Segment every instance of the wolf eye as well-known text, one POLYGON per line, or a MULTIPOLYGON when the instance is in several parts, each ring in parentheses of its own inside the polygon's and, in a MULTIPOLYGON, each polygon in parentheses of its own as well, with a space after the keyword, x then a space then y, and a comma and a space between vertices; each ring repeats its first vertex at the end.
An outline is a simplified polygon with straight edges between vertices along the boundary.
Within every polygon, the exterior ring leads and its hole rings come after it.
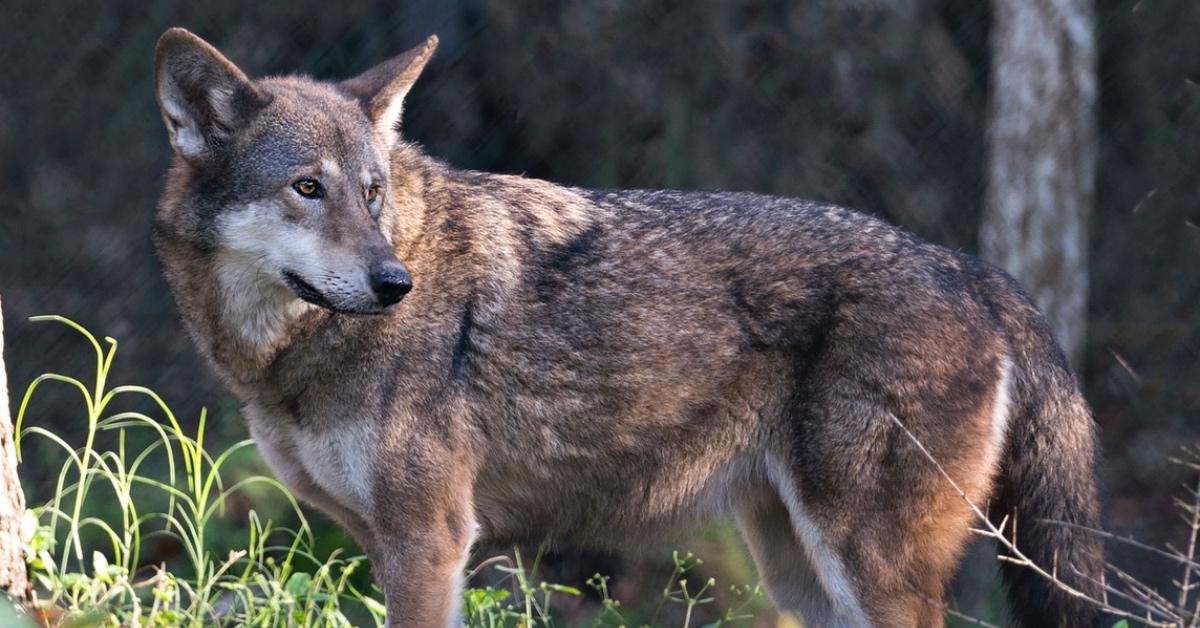
POLYGON ((308 178, 304 178, 293 183, 292 187, 297 193, 303 197, 313 199, 318 199, 323 196, 323 192, 320 183, 314 179, 308 178))
POLYGON ((368 187, 365 194, 368 203, 373 203, 380 197, 381 193, 381 186, 373 185, 368 187))

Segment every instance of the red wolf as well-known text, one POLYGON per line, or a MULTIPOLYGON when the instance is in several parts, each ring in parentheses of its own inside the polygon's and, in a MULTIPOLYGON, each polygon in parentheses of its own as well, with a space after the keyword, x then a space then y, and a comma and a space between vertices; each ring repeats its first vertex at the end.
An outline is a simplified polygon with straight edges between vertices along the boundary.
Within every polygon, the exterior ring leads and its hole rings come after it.
MULTIPOLYGON (((186 30, 170 29, 158 42, 155 87, 175 156, 156 215, 155 245, 182 318, 200 350, 245 405, 246 419, 268 462, 286 486, 342 523, 365 548, 384 591, 391 626, 456 626, 465 564, 473 542, 542 541, 619 549, 727 512, 737 519, 772 601, 815 626, 940 626, 940 601, 974 522, 966 504, 892 420, 902 420, 974 502, 1017 517, 1017 542, 1024 552, 1085 592, 1102 567, 1101 546, 1093 537, 1043 520, 1097 524, 1096 431, 1078 387, 1043 318, 1011 278, 973 257, 946 250, 868 216, 825 204, 745 193, 583 190, 520 177, 457 170, 425 154, 397 132, 405 97, 436 48, 436 38, 343 83, 291 77, 252 80, 214 48, 186 30)), ((1086 625, 1096 616, 1087 604, 1022 569, 1007 569, 1010 596, 1027 625, 1086 625)))

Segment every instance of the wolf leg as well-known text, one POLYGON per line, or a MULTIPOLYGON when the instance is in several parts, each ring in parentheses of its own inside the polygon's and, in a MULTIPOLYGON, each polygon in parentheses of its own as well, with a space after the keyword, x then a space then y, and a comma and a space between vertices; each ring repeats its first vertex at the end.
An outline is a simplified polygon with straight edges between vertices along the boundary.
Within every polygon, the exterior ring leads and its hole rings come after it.
POLYGON ((376 577, 384 592, 388 628, 457 628, 462 625, 461 610, 461 598, 464 582, 463 571, 468 557, 470 544, 444 545, 442 541, 429 538, 426 531, 414 530, 407 534, 381 535, 378 554, 372 557, 376 577))
POLYGON ((464 571, 477 531, 472 495, 473 480, 459 458, 426 442, 384 451, 379 457, 386 462, 380 470, 376 485, 377 509, 370 522, 375 542, 371 561, 376 578, 384 592, 388 627, 393 628, 441 628, 462 626, 461 612, 464 571))
POLYGON ((768 489, 761 497, 738 508, 736 515, 738 526, 748 546, 767 594, 778 609, 803 618, 807 625, 818 626, 854 625, 845 618, 839 619, 839 612, 823 588, 808 554, 792 527, 787 509, 774 492, 768 489))
MULTIPOLYGON (((891 411, 865 403, 843 402, 808 415, 809 424, 835 424, 841 428, 798 439, 798 455, 769 457, 768 475, 789 515, 792 530, 806 550, 815 573, 835 609, 855 625, 941 627, 944 623, 943 589, 952 576, 969 535, 972 514, 967 505, 933 467, 891 421, 891 411), (862 429, 845 429, 855 421, 866 422, 862 429), (842 411, 855 418, 828 416, 842 411), (839 430, 848 440, 838 442, 839 430)), ((992 462, 986 452, 986 442, 970 438, 966 430, 956 439, 953 420, 937 421, 948 449, 938 452, 946 467, 974 500, 985 500, 992 462)))

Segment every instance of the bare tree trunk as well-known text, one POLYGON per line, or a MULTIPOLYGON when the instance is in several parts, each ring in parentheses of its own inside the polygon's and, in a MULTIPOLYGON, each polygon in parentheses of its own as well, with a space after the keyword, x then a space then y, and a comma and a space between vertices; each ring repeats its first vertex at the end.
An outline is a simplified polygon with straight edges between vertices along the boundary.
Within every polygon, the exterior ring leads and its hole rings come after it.
POLYGON ((24 513, 24 497, 17 473, 13 426, 10 415, 3 356, 3 321, 0 315, 0 590, 6 589, 15 597, 24 597, 28 591, 28 583, 22 547, 21 525, 24 513))
POLYGON ((1095 113, 1096 95, 1096 38, 1092 0, 993 0, 991 89, 988 145, 987 186, 980 237, 982 255, 1006 269, 1024 285, 1049 319, 1057 337, 1075 366, 1081 361, 1085 335, 1088 282, 1088 224, 1093 205, 1097 137, 1095 113))

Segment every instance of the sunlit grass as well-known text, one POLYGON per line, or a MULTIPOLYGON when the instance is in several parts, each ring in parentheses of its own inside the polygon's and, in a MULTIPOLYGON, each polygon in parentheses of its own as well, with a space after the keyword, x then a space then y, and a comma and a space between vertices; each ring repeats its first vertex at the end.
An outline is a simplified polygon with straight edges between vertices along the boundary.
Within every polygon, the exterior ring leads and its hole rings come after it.
POLYGON ((15 444, 19 458, 24 456, 31 440, 43 440, 63 457, 51 497, 27 512, 28 563, 35 588, 31 608, 42 622, 132 626, 239 624, 262 626, 287 625, 355 625, 343 611, 345 606, 357 607, 359 615, 383 624, 383 608, 374 592, 355 589, 349 577, 366 562, 362 556, 314 556, 312 532, 295 498, 273 478, 256 474, 228 483, 221 472, 228 461, 253 441, 245 440, 214 453, 205 448, 206 411, 201 411, 194 435, 186 432, 162 397, 142 386, 107 386, 118 342, 106 337, 103 343, 81 326, 63 317, 48 316, 31 319, 66 324, 87 340, 95 355, 94 381, 88 382, 57 373, 42 374, 29 385, 17 411, 15 444), (299 524, 295 529, 277 527, 250 509, 239 548, 217 556, 209 535, 230 497, 255 485, 266 485, 291 507, 299 524), (27 410, 35 394, 44 394, 44 384, 57 384, 79 395, 86 410, 86 425, 81 444, 27 421, 27 410), (179 543, 186 564, 172 567, 142 563, 147 542, 163 535, 179 543), (143 412, 111 409, 118 398, 141 396, 157 410, 157 418, 143 412), (115 443, 109 450, 97 446, 102 434, 115 443), (135 450, 130 442, 145 442, 147 432, 151 443, 135 450), (149 469, 165 469, 165 477, 155 477, 149 469), (117 516, 96 515, 112 511, 115 502, 117 516))

